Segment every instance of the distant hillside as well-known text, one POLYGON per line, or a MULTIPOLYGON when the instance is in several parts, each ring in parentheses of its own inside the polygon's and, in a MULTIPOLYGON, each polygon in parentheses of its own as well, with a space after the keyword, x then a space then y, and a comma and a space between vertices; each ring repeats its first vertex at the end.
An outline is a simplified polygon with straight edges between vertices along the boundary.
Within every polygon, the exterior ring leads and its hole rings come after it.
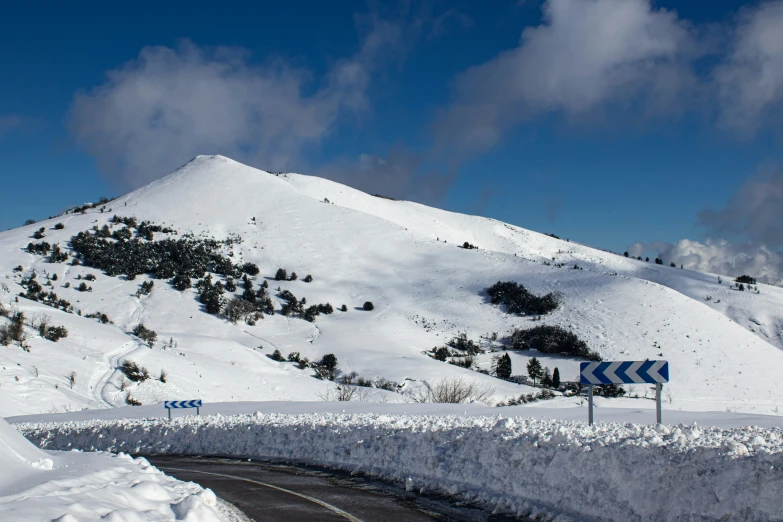
MULTIPOLYGON (((11 339, 0 350, 0 416, 200 397, 206 401, 334 399, 352 389, 353 400, 398 402, 429 399, 427 390, 456 375, 487 393, 480 398, 492 404, 525 396, 557 402, 579 399, 536 397, 542 390, 495 377, 503 348, 514 348, 514 331, 554 325, 603 359, 665 358, 671 361, 672 380, 665 394, 674 409, 776 413, 783 400, 777 377, 783 370, 783 289, 759 284, 740 292, 729 279, 631 259, 492 220, 369 195, 334 182, 303 175, 265 173, 220 156, 199 156, 173 173, 123 197, 0 234, 0 301, 8 317, 0 317, 0 326, 13 333, 13 314, 23 313, 22 342, 11 339), (506 300, 491 297, 486 290, 497 282, 515 282, 525 287, 506 300), (535 308, 537 301, 551 294, 556 308, 535 308), (347 378, 353 385, 335 386, 347 378)), ((543 353, 538 350, 508 350, 512 376, 527 376, 527 361, 535 355, 550 371, 557 367, 562 381, 574 381, 581 356, 543 353)), ((638 387, 627 392, 643 397, 646 389, 638 387)), ((562 336, 556 349, 571 350, 562 336)))

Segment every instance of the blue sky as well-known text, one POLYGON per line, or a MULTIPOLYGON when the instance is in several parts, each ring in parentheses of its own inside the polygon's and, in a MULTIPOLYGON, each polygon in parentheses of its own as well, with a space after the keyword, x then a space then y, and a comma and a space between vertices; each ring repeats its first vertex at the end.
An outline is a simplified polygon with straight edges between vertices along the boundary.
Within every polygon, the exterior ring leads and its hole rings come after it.
POLYGON ((779 119, 783 82, 783 14, 782 2, 602 0, 509 1, 505 2, 438 1, 395 4, 351 1, 270 3, 154 2, 6 2, 0 35, 0 148, 4 193, 0 230, 17 226, 28 218, 40 219, 104 195, 117 195, 166 173, 196 154, 222 153, 258 167, 322 175, 366 190, 417 200, 459 212, 476 213, 607 249, 659 253, 704 270, 750 257, 757 272, 779 262, 781 203, 779 119), (707 258, 703 246, 724 238, 732 244, 707 258), (748 194, 762 194, 752 206, 748 194), (682 238, 699 242, 684 247, 682 238))

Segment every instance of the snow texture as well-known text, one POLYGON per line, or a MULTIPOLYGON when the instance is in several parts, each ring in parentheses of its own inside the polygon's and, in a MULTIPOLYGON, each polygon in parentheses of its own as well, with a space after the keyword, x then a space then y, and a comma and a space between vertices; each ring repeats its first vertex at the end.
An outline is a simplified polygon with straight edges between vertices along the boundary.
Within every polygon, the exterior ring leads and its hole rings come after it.
POLYGON ((267 414, 259 412, 251 415, 180 417, 169 422, 161 419, 25 424, 15 426, 32 441, 43 448, 95 450, 149 454, 188 454, 283 459, 354 471, 393 480, 413 491, 435 491, 490 507, 497 512, 548 516, 557 520, 675 521, 782 520, 783 512, 780 493, 783 488, 783 429, 748 427, 731 429, 682 425, 672 427, 598 422, 592 429, 583 423, 496 416, 429 416, 378 414, 267 414))
POLYGON ((167 476, 152 466, 143 458, 133 458, 123 453, 84 453, 77 451, 45 451, 37 448, 6 422, 0 418, 0 520, 27 521, 56 520, 60 522, 79 522, 105 520, 117 522, 166 521, 180 520, 191 522, 218 522, 225 517, 219 516, 214 493, 193 483, 185 483, 167 476))
MULTIPOLYGON (((313 378, 313 372, 267 358, 276 349, 316 360, 330 352, 337 356, 342 374, 355 371, 365 379, 385 378, 403 384, 402 391, 458 374, 496 389, 494 401, 539 391, 434 360, 424 353, 464 331, 474 341, 495 331, 501 339, 515 329, 545 324, 560 325, 576 333, 607 360, 669 359, 672 379, 664 391, 669 408, 687 411, 724 411, 779 415, 783 403, 783 390, 777 381, 783 370, 783 289, 759 284, 760 293, 733 290, 727 278, 634 260, 485 218, 452 213, 409 202, 378 198, 324 179, 294 174, 272 175, 219 156, 200 156, 170 175, 99 208, 68 214, 0 234, 0 304, 22 310, 28 319, 47 316, 51 324, 66 326, 70 336, 54 344, 27 327, 27 352, 16 346, 0 347, 0 388, 4 392, 0 416, 36 414, 122 406, 129 397, 148 405, 168 400, 202 399, 206 402, 253 401, 315 401, 331 386, 313 378), (146 275, 129 282, 87 267, 53 263, 24 251, 34 231, 44 226, 46 242, 65 246, 75 233, 107 224, 111 216, 133 216, 201 237, 242 237, 224 252, 236 263, 253 262, 262 268, 256 286, 282 266, 301 275, 299 281, 269 282, 313 303, 348 304, 348 311, 319 317, 314 324, 276 314, 251 325, 233 324, 204 312, 193 289, 181 293, 159 279, 150 295, 135 295, 146 275), (482 291, 498 280, 518 281, 536 293, 561 292, 564 306, 540 322, 512 315, 489 303, 482 291), (32 272, 59 276, 52 289, 83 314, 67 314, 17 296, 22 290, 18 281, 32 272), (149 369, 153 380, 124 384, 117 366, 128 359, 149 369), (141 322, 158 333, 158 342, 150 349, 130 333, 141 322), (89 293, 74 290, 86 274, 98 275, 89 293), (105 312, 114 323, 102 324, 84 315, 105 312), (372 313, 358 309, 368 299, 376 305, 372 313), (459 248, 466 241, 479 246, 478 251, 459 248), (155 378, 163 371, 169 376, 165 383, 155 378), (301 281, 305 274, 314 275, 311 284, 301 281)), ((535 355, 549 368, 559 367, 562 381, 575 380, 579 360, 531 352, 512 353, 512 374, 524 376, 526 360, 535 355)), ((379 402, 403 402, 403 395, 374 388, 365 400, 379 402)), ((478 369, 491 368, 491 353, 477 358, 478 369)), ((485 338, 481 342, 487 349, 500 348, 485 338)), ((647 391, 637 387, 641 405, 647 391)))

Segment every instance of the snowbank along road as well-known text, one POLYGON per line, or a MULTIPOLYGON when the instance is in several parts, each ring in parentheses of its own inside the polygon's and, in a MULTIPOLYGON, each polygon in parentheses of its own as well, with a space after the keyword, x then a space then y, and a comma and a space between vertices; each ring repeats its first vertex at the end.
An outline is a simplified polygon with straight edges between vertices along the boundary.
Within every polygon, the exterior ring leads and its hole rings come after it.
POLYGON ((783 429, 753 427, 726 429, 692 426, 671 427, 597 423, 592 429, 584 423, 517 418, 392 415, 384 414, 259 414, 252 415, 180 417, 170 422, 161 419, 25 424, 15 426, 31 440, 42 448, 123 451, 128 453, 206 455, 283 459, 385 478, 405 485, 411 491, 432 491, 484 506, 497 512, 530 517, 545 516, 558 520, 672 521, 783 520, 783 503, 779 502, 783 485, 783 429))

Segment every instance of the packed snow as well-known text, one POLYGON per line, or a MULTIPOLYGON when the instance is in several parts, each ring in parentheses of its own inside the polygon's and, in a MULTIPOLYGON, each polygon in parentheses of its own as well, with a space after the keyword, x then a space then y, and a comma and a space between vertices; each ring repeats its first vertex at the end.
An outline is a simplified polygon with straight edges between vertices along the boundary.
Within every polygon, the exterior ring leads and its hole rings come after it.
POLYGON ((258 414, 177 417, 171 421, 156 419, 97 420, 65 423, 17 424, 17 428, 40 447, 51 449, 74 449, 149 454, 197 454, 294 461, 347 470, 396 481, 411 491, 436 492, 489 507, 497 512, 559 520, 713 521, 742 520, 767 521, 783 519, 780 492, 783 488, 783 429, 752 427, 725 429, 695 425, 664 426, 600 423, 590 428, 584 423, 501 416, 442 416, 378 414, 258 414))
POLYGON ((45 451, 37 448, 6 422, 0 418, 0 519, 19 522, 30 521, 84 522, 104 520, 121 522, 186 520, 190 522, 217 522, 227 519, 219 513, 217 499, 212 491, 191 483, 186 483, 167 476, 152 466, 143 458, 133 458, 124 453, 84 453, 77 451, 45 451))
MULTIPOLYGON (((314 361, 331 352, 339 360, 338 377, 354 371, 368 381, 391 380, 399 386, 368 388, 362 398, 369 402, 405 403, 415 391, 454 375, 494 389, 490 404, 540 390, 434 360, 425 353, 463 332, 490 352, 477 358, 477 369, 490 370, 492 353, 514 329, 547 324, 569 328, 607 360, 665 359, 670 361, 671 381, 665 388, 667 407, 674 410, 736 412, 777 415, 783 405, 783 391, 776 381, 783 370, 783 289, 759 284, 759 293, 735 290, 728 278, 646 263, 476 216, 456 214, 409 202, 381 199, 326 180, 303 175, 266 173, 218 156, 201 156, 164 178, 105 205, 0 233, 0 304, 20 310, 31 323, 42 317, 67 328, 69 336, 53 344, 27 326, 25 349, 17 345, 0 346, 0 387, 6 398, 0 405, 1 416, 50 413, 197 398, 209 402, 252 401, 316 401, 334 392, 334 385, 314 378, 314 372, 269 358, 273 351, 296 352, 314 361), (231 323, 205 312, 194 289, 178 292, 165 280, 157 280, 150 295, 136 295, 145 275, 131 281, 80 265, 52 262, 24 250, 34 232, 44 226, 46 242, 66 247, 73 234, 107 224, 112 216, 131 216, 201 237, 236 238, 226 253, 235 262, 254 262, 262 269, 254 284, 268 280, 273 294, 278 286, 314 303, 346 304, 349 311, 319 316, 314 323, 273 314, 252 325, 231 323), (564 306, 537 322, 491 305, 483 290, 499 280, 520 282, 537 294, 561 292, 564 306), (51 288, 81 313, 68 314, 21 297, 19 281, 34 271, 41 277, 58 275, 51 288), (147 368, 152 379, 138 383, 125 382, 117 368, 125 360, 147 368), (140 323, 157 332, 159 340, 150 348, 130 332, 140 323), (298 281, 270 281, 279 267, 299 273, 298 281), (104 312, 113 323, 102 324, 86 315, 104 312), (91 293, 75 289, 91 273, 91 293), (374 311, 360 310, 365 300, 374 302, 374 311), (460 248, 465 241, 479 246, 475 251, 460 248)), ((525 362, 535 354, 550 370, 559 367, 562 381, 575 380, 579 360, 531 352, 511 352, 513 375, 526 375, 525 362)), ((637 387, 639 408, 648 408, 647 390, 637 387)), ((623 401, 609 402, 604 407, 632 407, 623 401)))

